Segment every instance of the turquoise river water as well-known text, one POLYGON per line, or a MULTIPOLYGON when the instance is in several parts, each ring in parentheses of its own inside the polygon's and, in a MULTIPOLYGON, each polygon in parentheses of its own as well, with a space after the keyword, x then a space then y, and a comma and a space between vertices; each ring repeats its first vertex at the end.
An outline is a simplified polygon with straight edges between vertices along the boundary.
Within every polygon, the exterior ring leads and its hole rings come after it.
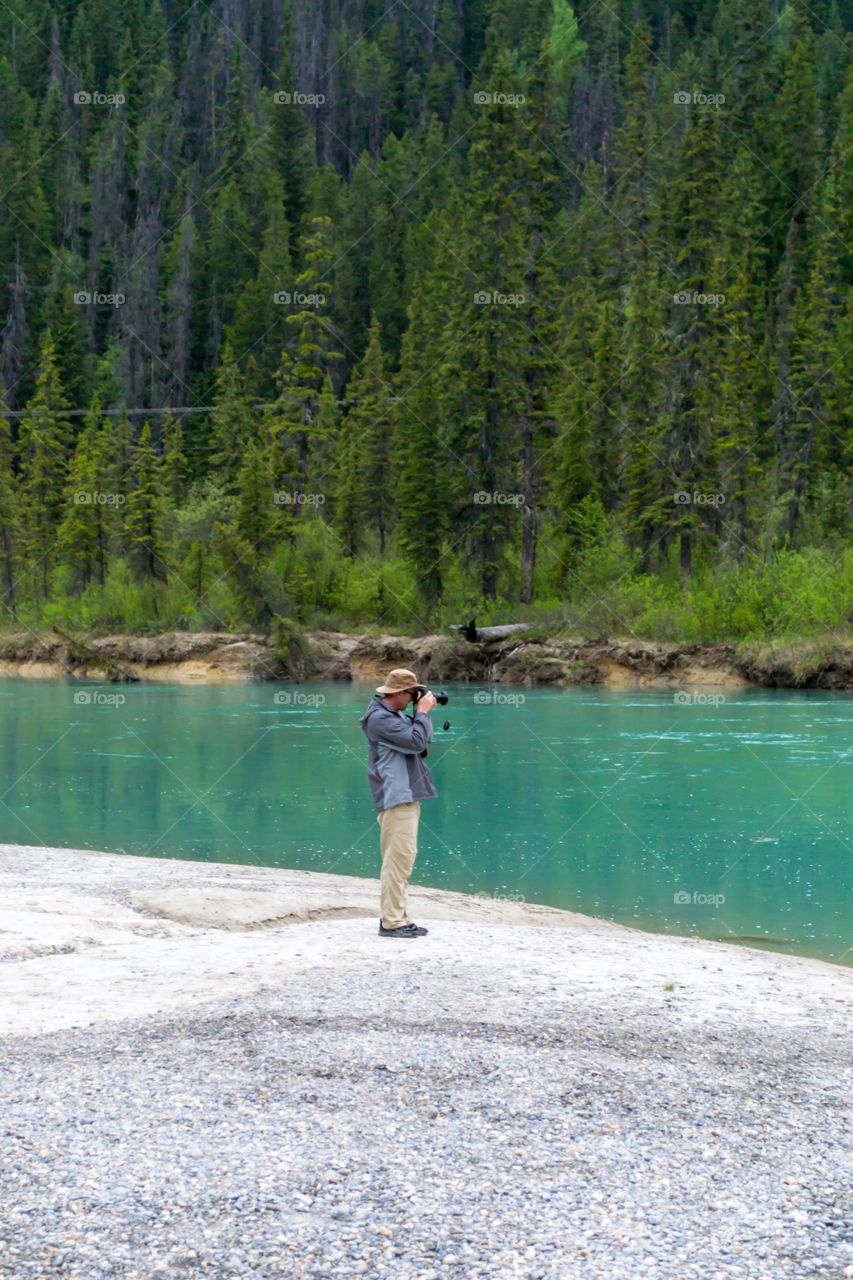
MULTIPOLYGON (((450 705, 433 712, 436 730, 429 760, 440 796, 422 806, 420 846, 412 883, 556 905, 657 931, 726 939, 853 964, 851 893, 851 694, 760 690, 707 695, 651 691, 514 689, 448 685, 450 705)), ((54 681, 2 680, 0 685, 3 767, 0 837, 3 841, 298 868, 352 875, 378 875, 378 832, 365 775, 366 744, 357 721, 372 692, 368 686, 337 684, 217 686, 112 686, 54 681)))

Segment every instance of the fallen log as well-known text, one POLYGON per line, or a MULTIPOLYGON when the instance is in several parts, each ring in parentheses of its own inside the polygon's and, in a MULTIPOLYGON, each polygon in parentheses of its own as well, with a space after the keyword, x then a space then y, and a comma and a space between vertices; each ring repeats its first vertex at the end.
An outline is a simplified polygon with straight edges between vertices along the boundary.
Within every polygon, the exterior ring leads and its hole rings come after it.
POLYGON ((524 623, 517 623, 478 628, 473 618, 463 625, 456 625, 451 628, 460 632, 470 643, 486 643, 504 639, 516 632, 532 629, 532 624, 524 623))

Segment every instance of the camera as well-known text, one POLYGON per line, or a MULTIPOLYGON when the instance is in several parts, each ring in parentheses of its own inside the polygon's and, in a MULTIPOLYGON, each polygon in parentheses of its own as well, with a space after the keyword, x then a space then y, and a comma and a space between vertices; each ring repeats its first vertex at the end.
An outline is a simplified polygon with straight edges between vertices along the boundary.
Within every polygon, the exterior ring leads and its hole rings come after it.
MULTIPOLYGON (((433 695, 435 697, 438 704, 444 706, 448 704, 449 699, 447 693, 442 691, 433 695)), ((417 702, 425 693, 429 692, 425 686, 419 686, 415 688, 414 701, 417 702)))

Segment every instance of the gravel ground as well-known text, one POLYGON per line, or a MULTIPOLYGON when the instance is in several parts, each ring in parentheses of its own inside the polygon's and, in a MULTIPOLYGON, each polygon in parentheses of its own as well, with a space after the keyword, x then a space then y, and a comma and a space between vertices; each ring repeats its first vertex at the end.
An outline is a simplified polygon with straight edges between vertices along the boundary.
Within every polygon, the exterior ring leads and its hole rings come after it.
MULTIPOLYGON (((390 946, 422 947, 415 962, 307 968, 267 990, 160 1014, 6 1039, 0 1048, 0 1275, 6 1280, 180 1277, 394 1277, 398 1280, 508 1276, 534 1280, 730 1280, 853 1276, 849 1151, 850 1045, 840 1013, 798 1028, 712 1009, 698 1018, 679 989, 638 1000, 615 989, 611 1000, 582 987, 533 986, 524 1010, 507 974, 448 957, 420 941, 390 946)), ((298 929, 352 930, 352 920, 298 929)), ((555 940, 554 931, 532 928, 529 934, 555 940)))

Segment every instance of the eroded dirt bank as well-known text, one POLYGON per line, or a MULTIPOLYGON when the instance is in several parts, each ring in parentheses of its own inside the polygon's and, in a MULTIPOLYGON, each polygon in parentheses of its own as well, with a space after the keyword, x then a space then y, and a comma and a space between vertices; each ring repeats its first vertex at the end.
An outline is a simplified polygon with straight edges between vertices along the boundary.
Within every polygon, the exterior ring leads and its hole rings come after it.
POLYGON ((417 638, 389 635, 352 635, 340 632, 310 632, 287 652, 278 651, 268 636, 256 632, 172 632, 154 636, 120 635, 79 639, 49 632, 39 636, 23 633, 0 636, 0 676, 47 678, 67 676, 91 679, 194 683, 228 683, 271 680, 349 680, 374 682, 392 666, 409 665, 426 681, 466 681, 529 685, 605 685, 613 687, 767 687, 842 690, 853 689, 853 645, 832 642, 805 641, 787 646, 667 643, 606 636, 594 638, 552 637, 521 633, 488 644, 450 635, 431 635, 417 638))

